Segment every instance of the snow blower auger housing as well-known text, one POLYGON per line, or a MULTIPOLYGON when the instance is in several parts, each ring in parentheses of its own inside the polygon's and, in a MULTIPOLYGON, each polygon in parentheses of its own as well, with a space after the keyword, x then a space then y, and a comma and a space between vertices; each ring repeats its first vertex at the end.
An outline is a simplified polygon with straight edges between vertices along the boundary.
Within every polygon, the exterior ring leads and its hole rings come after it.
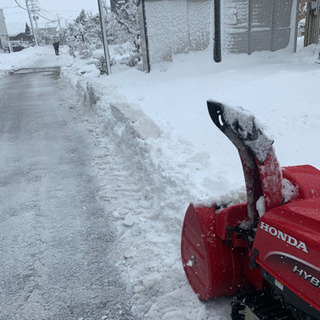
POLYGON ((183 226, 181 250, 183 266, 187 277, 195 293, 204 301, 220 296, 238 294, 233 303, 231 319, 309 319, 320 319, 320 170, 308 165, 280 167, 273 148, 273 141, 267 137, 253 116, 240 109, 234 109, 213 101, 207 101, 208 109, 211 119, 238 149, 244 173, 248 203, 229 206, 215 205, 208 207, 190 204, 186 213, 183 226), (290 186, 291 198, 287 200, 287 194, 283 186, 290 186))

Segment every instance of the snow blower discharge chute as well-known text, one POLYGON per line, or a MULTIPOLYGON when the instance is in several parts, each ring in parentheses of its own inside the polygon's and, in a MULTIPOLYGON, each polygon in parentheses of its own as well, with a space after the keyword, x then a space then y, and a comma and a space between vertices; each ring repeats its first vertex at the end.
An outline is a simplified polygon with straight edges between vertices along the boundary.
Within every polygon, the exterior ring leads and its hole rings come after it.
POLYGON ((305 320, 320 319, 320 170, 308 165, 280 167, 272 145, 273 141, 267 137, 253 116, 240 109, 235 109, 213 101, 207 101, 208 111, 213 122, 229 139, 238 149, 244 173, 248 203, 232 205, 214 205, 210 207, 190 204, 186 213, 183 226, 181 249, 183 267, 192 288, 203 302, 219 296, 233 296, 231 319, 280 320, 290 319, 305 320), (290 186, 292 191, 291 199, 287 199, 283 185, 290 186))

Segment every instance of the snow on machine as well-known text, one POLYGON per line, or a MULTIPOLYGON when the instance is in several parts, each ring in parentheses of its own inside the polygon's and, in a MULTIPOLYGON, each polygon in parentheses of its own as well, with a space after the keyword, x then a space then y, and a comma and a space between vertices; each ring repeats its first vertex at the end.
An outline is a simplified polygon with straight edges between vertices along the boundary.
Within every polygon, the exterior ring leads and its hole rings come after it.
POLYGON ((320 170, 308 165, 280 167, 272 145, 274 141, 267 137, 253 116, 239 109, 235 109, 213 101, 207 101, 208 109, 211 119, 238 149, 244 173, 246 187, 247 203, 232 205, 216 204, 210 207, 190 204, 185 215, 182 234, 181 252, 184 270, 192 288, 203 302, 224 295, 238 295, 233 299, 231 315, 232 319, 264 319, 275 320, 296 319, 303 320, 320 319, 320 170))

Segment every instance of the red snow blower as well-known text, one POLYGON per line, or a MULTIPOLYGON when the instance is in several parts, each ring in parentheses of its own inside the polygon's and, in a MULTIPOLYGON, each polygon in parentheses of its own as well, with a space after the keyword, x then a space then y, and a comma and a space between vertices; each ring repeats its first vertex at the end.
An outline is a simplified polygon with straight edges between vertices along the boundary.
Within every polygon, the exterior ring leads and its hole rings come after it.
POLYGON ((247 203, 234 205, 222 204, 215 204, 209 207, 190 204, 186 213, 183 226, 181 250, 184 269, 192 288, 203 302, 219 296, 236 295, 232 303, 231 319, 279 320, 292 319, 305 320, 320 319, 320 171, 309 165, 280 167, 272 145, 273 141, 266 136, 253 116, 241 110, 231 108, 217 102, 207 101, 210 118, 238 149, 244 173, 247 197, 247 203))

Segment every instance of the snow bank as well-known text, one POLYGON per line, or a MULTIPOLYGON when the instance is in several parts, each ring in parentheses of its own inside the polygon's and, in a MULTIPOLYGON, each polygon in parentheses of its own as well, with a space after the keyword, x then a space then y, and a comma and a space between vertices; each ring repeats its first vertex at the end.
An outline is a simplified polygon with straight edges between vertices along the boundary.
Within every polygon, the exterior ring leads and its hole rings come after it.
POLYGON ((143 113, 141 109, 136 109, 132 108, 129 104, 125 103, 114 103, 110 105, 113 117, 116 119, 124 123, 130 122, 138 138, 145 140, 149 138, 158 138, 162 135, 162 131, 153 120, 148 117, 143 113))
POLYGON ((72 58, 68 55, 64 54, 67 52, 67 47, 62 46, 60 52, 64 53, 59 56, 55 56, 53 46, 52 49, 49 45, 49 47, 30 47, 21 51, 17 52, 10 53, 0 53, 0 78, 6 75, 12 71, 17 70, 21 68, 44 66, 50 67, 51 66, 69 66, 72 62, 72 58))
POLYGON ((22 67, 27 67, 33 63, 35 58, 39 55, 39 53, 37 49, 31 47, 22 51, 9 54, 7 53, 1 53, 0 56, 0 77, 4 76, 5 75, 11 70, 18 69, 22 67))
POLYGON ((119 265, 128 276, 128 281, 133 294, 131 302, 136 315, 152 319, 195 319, 199 312, 200 302, 191 292, 186 280, 181 266, 179 250, 182 221, 190 197, 188 187, 183 186, 190 180, 183 173, 185 169, 182 163, 177 168, 169 163, 166 154, 161 146, 165 144, 172 154, 179 151, 182 155, 186 153, 184 144, 177 145, 175 140, 171 141, 170 134, 166 134, 148 117, 138 107, 132 106, 125 102, 125 97, 120 95, 114 87, 93 85, 86 81, 79 81, 77 85, 78 91, 78 99, 77 108, 85 117, 94 118, 97 122, 93 131, 100 131, 100 136, 107 136, 109 141, 113 141, 113 147, 108 146, 108 157, 121 158, 120 163, 127 163, 119 168, 119 180, 123 174, 127 178, 118 185, 110 185, 110 176, 107 170, 106 154, 98 155, 94 166, 99 168, 100 181, 102 188, 100 198, 106 202, 108 210, 118 225, 119 240, 115 247, 119 265), (109 195, 110 191, 126 195, 117 201, 110 201, 109 195), (195 311, 191 312, 187 308, 190 302, 190 296, 193 301, 195 311), (123 188, 123 184, 128 189, 129 195, 123 188), (181 307, 183 300, 186 305, 181 307))

